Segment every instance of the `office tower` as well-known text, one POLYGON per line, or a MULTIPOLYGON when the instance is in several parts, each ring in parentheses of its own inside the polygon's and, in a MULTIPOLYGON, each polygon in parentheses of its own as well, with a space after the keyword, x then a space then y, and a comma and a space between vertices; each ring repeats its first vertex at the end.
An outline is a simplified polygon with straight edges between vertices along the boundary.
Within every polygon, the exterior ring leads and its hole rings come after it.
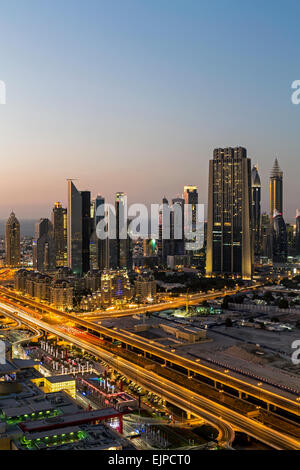
POLYGON ((62 207, 62 203, 58 202, 54 206, 52 212, 53 238, 54 237, 56 256, 56 267, 62 267, 67 265, 67 209, 62 207))
POLYGON ((67 246, 68 266, 74 273, 79 275, 82 274, 82 200, 80 192, 77 189, 72 181, 68 179, 67 211, 67 246))
POLYGON ((171 224, 172 226, 171 217, 171 213, 169 203, 165 196, 162 201, 162 206, 159 212, 159 233, 157 245, 158 253, 159 260, 162 265, 167 265, 167 257, 173 254, 171 239, 171 224))
POLYGON ((272 224, 274 221, 274 212, 275 210, 282 214, 283 214, 283 173, 280 168, 276 157, 274 163, 270 176, 270 220, 272 224))
POLYGON ((181 198, 173 198, 172 201, 171 214, 170 212, 171 220, 171 234, 172 255, 184 255, 185 251, 184 226, 184 208, 185 200, 181 198))
POLYGON ((245 148, 239 147, 235 148, 214 149, 213 158, 209 164, 208 218, 207 233, 206 274, 210 276, 217 274, 223 274, 241 276, 245 279, 250 279, 252 274, 251 205, 251 163, 245 148))
POLYGON ((11 213, 6 223, 5 238, 6 263, 9 266, 19 266, 20 262, 20 225, 13 211, 11 213))
POLYGON ((55 269, 56 261, 55 244, 53 234, 53 228, 52 224, 49 219, 45 218, 41 218, 39 222, 36 225, 35 234, 35 238, 33 241, 33 266, 36 270, 41 271, 50 271, 55 269))
MULTIPOLYGON (((111 262, 110 267, 125 268, 132 269, 131 250, 131 242, 130 238, 128 234, 128 226, 129 222, 127 218, 127 197, 125 193, 121 192, 117 192, 115 198, 116 226, 116 239, 115 243, 112 243, 111 258, 111 262)), ((110 244, 112 241, 110 239, 110 244)))
POLYGON ((271 225, 269 214, 265 213, 262 214, 261 223, 261 237, 262 251, 262 255, 269 260, 271 260, 273 255, 273 232, 272 223, 271 225))
MULTIPOLYGON (((103 270, 106 266, 106 256, 107 240, 102 240, 97 237, 96 238, 96 253, 98 269, 99 269, 103 270)), ((105 198, 98 194, 95 200, 95 225, 97 228, 97 225, 100 221, 104 219, 105 215, 105 198)))
POLYGON ((72 180, 68 180, 67 226, 68 267, 72 270, 74 274, 80 275, 89 271, 90 261, 90 246, 91 224, 91 211, 90 192, 88 191, 78 191, 72 180))
POLYGON ((299 209, 297 209, 296 214, 296 220, 295 239, 295 252, 296 256, 300 256, 300 213, 299 209))
POLYGON ((281 213, 275 209, 273 219, 273 263, 285 263, 287 260, 288 249, 287 240, 287 236, 286 225, 283 218, 281 213))
POLYGON ((256 256, 260 255, 261 249, 261 242, 260 238, 261 232, 261 184, 257 166, 253 166, 251 174, 251 178, 252 182, 251 186, 252 190, 252 227, 253 233, 254 253, 256 256))
POLYGON ((187 205, 191 205, 192 228, 193 233, 196 229, 197 212, 198 196, 197 186, 187 185, 185 186, 184 187, 184 203, 187 205))
POLYGON ((81 191, 82 209, 82 272, 87 273, 90 268, 90 238, 92 229, 91 214, 91 199, 89 191, 81 191))
POLYGON ((293 224, 286 223, 287 244, 287 250, 288 256, 294 257, 295 255, 295 228, 293 224))

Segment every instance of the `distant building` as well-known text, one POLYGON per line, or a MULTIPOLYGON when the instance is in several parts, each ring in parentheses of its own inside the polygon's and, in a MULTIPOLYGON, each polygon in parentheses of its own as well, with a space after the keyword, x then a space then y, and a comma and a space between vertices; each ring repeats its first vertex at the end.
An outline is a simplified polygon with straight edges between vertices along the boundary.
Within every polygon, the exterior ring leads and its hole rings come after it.
POLYGON ((49 219, 45 218, 39 221, 36 225, 35 235, 35 239, 33 241, 33 265, 36 270, 41 271, 50 271, 55 269, 56 265, 55 247, 55 243, 53 235, 53 227, 49 219))
POLYGON ((52 212, 52 216, 53 234, 55 246, 56 258, 56 267, 62 267, 67 265, 67 209, 62 207, 62 203, 57 202, 53 208, 52 212))
POLYGON ((287 260, 288 250, 286 225, 283 218, 281 213, 274 209, 273 226, 274 233, 273 236, 273 263, 285 263, 287 260))
POLYGON ((251 174, 251 178, 252 180, 251 184, 252 196, 252 228, 253 232, 254 254, 258 257, 261 253, 261 183, 259 175, 257 166, 253 166, 251 174))
POLYGON ((131 287, 127 271, 125 268, 120 270, 103 270, 101 277, 101 301, 103 306, 107 305, 107 306, 121 302, 125 302, 131 299, 133 295, 133 291, 131 287))
POLYGON ((71 310, 73 307, 73 292, 74 290, 72 286, 68 281, 63 281, 57 280, 51 282, 50 289, 50 302, 55 308, 63 310, 71 310))
POLYGON ((68 194, 67 217, 67 241, 68 267, 77 275, 88 272, 90 267, 90 238, 92 230, 90 191, 78 191, 72 180, 68 180, 68 194))
POLYGON ((296 256, 300 256, 300 213, 299 209, 297 209, 296 214, 296 224, 295 241, 295 248, 296 256))
POLYGON ((273 230, 269 215, 267 213, 263 213, 262 215, 261 228, 261 233, 262 251, 262 255, 269 260, 271 260, 273 255, 273 230))
POLYGON ((6 223, 5 238, 6 263, 9 266, 16 267, 20 265, 20 225, 18 220, 13 212, 12 212, 6 223))
POLYGON ((141 302, 146 302, 148 298, 154 300, 156 296, 157 286, 154 276, 150 273, 145 272, 138 275, 135 281, 135 294, 137 299, 141 302))
POLYGON ((282 214, 283 214, 283 173, 279 166, 278 160, 276 157, 274 163, 270 176, 270 220, 272 225, 274 220, 273 218, 275 210, 282 214))
POLYGON ((50 276, 37 271, 31 271, 24 269, 20 269, 15 273, 14 280, 14 289, 39 300, 43 300, 53 304, 54 307, 63 310, 68 310, 73 308, 73 292, 74 290, 72 284, 68 281, 60 279, 54 279, 50 276))
POLYGON ((208 208, 206 265, 206 274, 210 277, 214 275, 225 275, 240 276, 245 279, 252 279, 252 258, 253 252, 251 220, 251 163, 245 148, 238 147, 236 148, 219 148, 214 150, 213 158, 209 165, 209 185, 208 208))

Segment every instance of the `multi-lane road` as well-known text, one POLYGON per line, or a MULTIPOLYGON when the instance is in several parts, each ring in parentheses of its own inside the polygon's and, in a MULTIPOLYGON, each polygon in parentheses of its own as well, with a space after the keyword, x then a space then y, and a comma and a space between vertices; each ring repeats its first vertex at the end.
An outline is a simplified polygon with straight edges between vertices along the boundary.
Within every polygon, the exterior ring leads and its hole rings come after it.
POLYGON ((295 449, 300 450, 300 441, 289 435, 276 431, 253 419, 251 419, 197 394, 187 388, 178 385, 158 375, 151 371, 131 363, 127 360, 97 346, 97 341, 95 338, 95 344, 85 338, 78 336, 71 332, 66 332, 58 325, 50 325, 43 321, 32 317, 20 307, 12 307, 1 303, 0 308, 5 311, 8 311, 17 318, 21 319, 26 324, 33 324, 44 330, 52 333, 92 353, 106 361, 108 364, 148 390, 159 395, 168 401, 194 415, 203 418, 214 425, 219 429, 219 441, 223 444, 230 446, 234 437, 234 429, 242 431, 254 437, 268 445, 276 449, 295 449))

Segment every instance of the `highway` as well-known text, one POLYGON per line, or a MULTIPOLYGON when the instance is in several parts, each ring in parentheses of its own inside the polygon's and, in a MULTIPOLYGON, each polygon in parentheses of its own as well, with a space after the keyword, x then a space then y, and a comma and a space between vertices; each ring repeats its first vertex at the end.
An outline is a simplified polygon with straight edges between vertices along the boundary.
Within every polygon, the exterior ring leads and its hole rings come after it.
MULTIPOLYGON (((147 390, 157 394, 171 403, 198 417, 202 417, 207 421, 216 426, 219 430, 219 442, 223 445, 230 446, 234 437, 234 429, 242 431, 249 435, 254 437, 275 449, 300 450, 300 441, 288 435, 274 430, 255 420, 244 416, 221 405, 201 396, 162 377, 149 370, 136 365, 87 341, 72 334, 61 331, 57 325, 54 326, 33 318, 18 307, 16 318, 20 318, 26 323, 33 323, 42 328, 94 354, 104 360, 113 367, 135 382, 138 383, 147 390)), ((9 307, 2 304, 2 308, 13 309, 9 307)))
MULTIPOLYGON (((201 359, 192 360, 180 355, 180 351, 172 352, 169 348, 154 341, 143 338, 131 332, 115 328, 113 329, 104 327, 100 324, 93 324, 92 322, 82 319, 78 319, 74 315, 62 312, 51 308, 46 307, 49 312, 57 317, 62 317, 65 321, 69 320, 73 325, 77 324, 96 332, 102 336, 111 338, 122 343, 135 348, 144 354, 148 354, 148 357, 156 357, 162 360, 165 364, 169 363, 177 365, 189 371, 189 374, 199 374, 208 378, 213 381, 230 387, 242 393, 251 395, 272 405, 283 409, 300 416, 299 394, 295 394, 287 393, 278 387, 263 383, 263 377, 258 380, 220 369, 221 367, 204 364, 201 359)), ((35 303, 41 307, 37 302, 31 302, 26 298, 9 293, 9 297, 13 297, 13 301, 6 299, 0 297, 3 307, 7 303, 13 305, 12 312, 21 306, 15 304, 18 297, 22 302, 35 303)), ((30 313, 28 309, 21 307, 26 310, 30 313)))

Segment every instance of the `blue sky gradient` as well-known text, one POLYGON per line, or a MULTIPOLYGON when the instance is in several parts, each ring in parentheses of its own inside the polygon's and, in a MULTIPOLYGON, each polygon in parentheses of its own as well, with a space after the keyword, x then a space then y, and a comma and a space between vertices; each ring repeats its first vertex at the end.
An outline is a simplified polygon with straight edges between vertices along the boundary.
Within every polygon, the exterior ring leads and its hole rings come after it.
POLYGON ((0 196, 0 218, 6 217, 12 208, 20 218, 49 216, 52 205, 57 200, 66 201, 66 177, 78 178, 77 187, 103 194, 110 201, 116 191, 126 191, 131 202, 159 202, 164 195, 170 198, 182 193, 184 184, 198 184, 201 203, 207 201, 208 162, 215 147, 243 145, 254 163, 258 163, 263 185, 263 208, 268 209, 268 176, 276 155, 284 172, 285 218, 291 221, 300 202, 299 173, 299 144, 300 106, 291 104, 291 83, 300 77, 299 59, 300 37, 299 21, 300 3, 296 1, 262 1, 217 0, 213 1, 167 0, 70 0, 45 2, 40 0, 0 2, 0 79, 5 81, 7 88, 7 105, 0 105, 0 153, 2 158, 0 196))

